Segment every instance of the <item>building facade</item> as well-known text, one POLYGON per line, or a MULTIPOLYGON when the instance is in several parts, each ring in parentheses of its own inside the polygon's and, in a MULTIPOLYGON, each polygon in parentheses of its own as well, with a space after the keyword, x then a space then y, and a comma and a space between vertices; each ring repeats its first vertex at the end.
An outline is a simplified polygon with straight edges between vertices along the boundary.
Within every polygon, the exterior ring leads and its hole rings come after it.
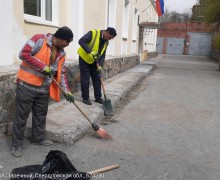
MULTIPOLYGON (((134 54, 138 54, 139 42, 139 23, 149 21, 157 21, 158 17, 155 10, 152 0, 72 0, 22 0, 0 0, 0 11, 2 15, 0 18, 0 22, 2 26, 0 35, 1 37, 0 48, 2 52, 2 57, 0 62, 0 66, 20 64, 20 60, 17 58, 20 50, 26 41, 36 33, 47 33, 49 32, 54 33, 58 27, 67 26, 71 28, 74 34, 74 39, 70 46, 66 48, 67 56, 67 60, 77 60, 78 56, 76 52, 79 46, 78 41, 80 37, 92 29, 105 29, 109 26, 114 27, 117 31, 118 35, 114 40, 110 42, 107 53, 108 56, 128 56, 134 54)), ((145 40, 149 41, 152 45, 156 40, 156 32, 152 32, 153 37, 149 36, 145 37, 147 39, 142 41, 143 49, 148 48, 153 51, 155 47, 145 47, 145 40)))

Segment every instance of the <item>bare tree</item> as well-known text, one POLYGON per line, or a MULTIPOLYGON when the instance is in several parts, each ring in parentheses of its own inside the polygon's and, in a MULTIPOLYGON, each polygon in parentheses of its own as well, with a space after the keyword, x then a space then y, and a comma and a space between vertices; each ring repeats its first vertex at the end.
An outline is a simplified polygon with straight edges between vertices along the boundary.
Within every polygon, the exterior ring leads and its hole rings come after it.
POLYGON ((187 11, 183 13, 179 13, 175 11, 172 11, 166 10, 163 15, 163 16, 160 17, 159 22, 177 22, 175 23, 185 22, 189 21, 191 17, 191 13, 188 11, 187 11))

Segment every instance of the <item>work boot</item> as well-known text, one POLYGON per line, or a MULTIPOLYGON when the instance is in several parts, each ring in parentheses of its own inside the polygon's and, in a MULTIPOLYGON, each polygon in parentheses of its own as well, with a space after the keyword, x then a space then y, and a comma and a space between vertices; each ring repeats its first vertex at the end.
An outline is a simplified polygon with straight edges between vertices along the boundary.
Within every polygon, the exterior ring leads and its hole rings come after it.
POLYGON ((85 98, 82 102, 87 105, 92 105, 91 101, 89 99, 85 100, 85 98))
POLYGON ((21 157, 22 156, 21 147, 13 147, 11 153, 14 157, 21 157))
POLYGON ((102 104, 103 104, 103 100, 104 101, 102 98, 99 98, 95 99, 95 102, 102 104))
POLYGON ((54 142, 48 139, 49 140, 44 140, 40 142, 32 142, 32 144, 36 145, 49 146, 53 145, 54 143, 54 142))

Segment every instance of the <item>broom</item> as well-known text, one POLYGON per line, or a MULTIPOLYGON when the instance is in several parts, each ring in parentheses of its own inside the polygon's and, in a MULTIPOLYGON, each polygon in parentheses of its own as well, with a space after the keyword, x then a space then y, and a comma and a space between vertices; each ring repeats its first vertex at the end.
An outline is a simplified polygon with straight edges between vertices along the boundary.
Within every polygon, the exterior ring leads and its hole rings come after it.
MULTIPOLYGON (((113 137, 104 130, 104 129, 99 127, 96 123, 92 123, 92 122, 88 117, 78 105, 74 102, 72 102, 76 107, 84 116, 89 122, 92 126, 92 127, 96 132, 100 138, 105 139, 109 139, 111 140, 112 138, 113 137)), ((65 91, 53 77, 51 75, 51 78, 55 83, 62 91, 66 96, 67 94, 65 91)))

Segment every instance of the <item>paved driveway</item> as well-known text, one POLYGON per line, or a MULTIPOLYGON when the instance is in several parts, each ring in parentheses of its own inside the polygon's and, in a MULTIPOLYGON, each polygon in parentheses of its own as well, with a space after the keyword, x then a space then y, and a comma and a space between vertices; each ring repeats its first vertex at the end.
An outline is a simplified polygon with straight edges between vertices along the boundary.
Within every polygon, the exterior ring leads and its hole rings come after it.
POLYGON ((219 65, 204 57, 182 56, 165 56, 159 64, 156 70, 148 77, 135 89, 131 93, 125 100, 123 105, 116 111, 117 113, 110 119, 105 120, 102 125, 114 137, 114 141, 102 141, 93 134, 89 134, 78 142, 71 146, 57 143, 51 147, 43 147, 31 145, 25 140, 24 148, 26 149, 25 156, 19 159, 13 159, 9 153, 10 137, 1 142, 0 172, 8 173, 13 168, 23 165, 43 163, 42 162, 50 149, 58 149, 65 152, 75 166, 82 171, 87 171, 110 165, 116 163, 120 164, 120 168, 104 174, 104 178, 98 177, 92 179, 117 180, 219 180, 220 174, 220 72, 216 71, 219 65))

